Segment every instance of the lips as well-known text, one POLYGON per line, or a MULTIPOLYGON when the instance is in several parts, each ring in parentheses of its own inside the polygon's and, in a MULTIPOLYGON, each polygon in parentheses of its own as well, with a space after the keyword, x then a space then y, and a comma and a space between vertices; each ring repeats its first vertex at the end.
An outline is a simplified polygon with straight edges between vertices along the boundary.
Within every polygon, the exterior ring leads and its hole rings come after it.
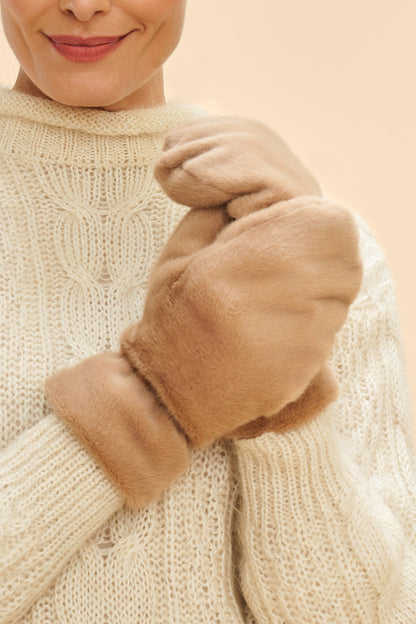
POLYGON ((68 35, 50 35, 47 37, 56 43, 77 46, 95 46, 105 44, 115 43, 127 35, 128 34, 117 36, 102 36, 86 38, 82 38, 74 36, 68 35))
POLYGON ((52 46, 58 54, 73 62, 92 62, 100 60, 118 48, 132 31, 122 36, 103 36, 86 38, 82 38, 70 35, 57 35, 47 36, 52 46))

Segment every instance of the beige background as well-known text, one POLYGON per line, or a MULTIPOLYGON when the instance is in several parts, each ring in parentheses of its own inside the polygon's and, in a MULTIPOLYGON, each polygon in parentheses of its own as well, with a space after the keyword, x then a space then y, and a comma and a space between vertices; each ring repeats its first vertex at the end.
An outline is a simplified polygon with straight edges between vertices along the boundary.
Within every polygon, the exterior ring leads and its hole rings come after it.
MULTIPOLYGON (((351 0, 344 2, 329 0, 257 0, 253 2, 238 0, 188 0, 188 12, 182 41, 165 68, 167 100, 189 101, 205 106, 213 113, 235 114, 259 119, 278 131, 319 180, 325 194, 343 202, 361 214, 367 221, 384 250, 395 281, 413 404, 416 405, 416 331, 412 320, 416 317, 416 298, 414 290, 416 267, 416 244, 413 239, 416 223, 416 156, 416 91, 414 78, 416 66, 416 3, 412 0, 351 0)), ((12 86, 17 72, 17 63, 0 32, 0 83, 12 86)))

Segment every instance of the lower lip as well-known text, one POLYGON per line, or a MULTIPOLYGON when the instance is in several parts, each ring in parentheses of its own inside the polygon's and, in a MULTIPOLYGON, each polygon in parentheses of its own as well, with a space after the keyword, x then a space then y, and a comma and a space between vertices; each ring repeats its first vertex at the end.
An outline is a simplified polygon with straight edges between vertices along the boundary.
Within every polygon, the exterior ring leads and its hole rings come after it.
POLYGON ((56 43, 54 40, 49 40, 57 52, 69 60, 79 62, 90 62, 102 59, 121 45, 125 38, 125 36, 118 41, 113 43, 107 43, 94 46, 80 46, 56 43))

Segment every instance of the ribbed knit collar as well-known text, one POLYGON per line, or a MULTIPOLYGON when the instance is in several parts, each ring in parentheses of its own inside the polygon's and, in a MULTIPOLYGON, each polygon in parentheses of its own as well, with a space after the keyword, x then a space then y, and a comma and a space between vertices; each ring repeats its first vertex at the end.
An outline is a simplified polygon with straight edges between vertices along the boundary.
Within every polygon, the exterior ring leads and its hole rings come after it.
POLYGON ((172 128, 196 117, 206 114, 205 110, 195 105, 182 103, 168 103, 152 107, 115 111, 107 111, 102 109, 82 107, 74 107, 41 97, 26 94, 0 85, 0 115, 18 118, 64 128, 83 131, 90 134, 111 136, 147 134, 163 134, 172 128))
POLYGON ((162 147, 163 138, 170 130, 180 126, 193 119, 208 115, 206 110, 193 104, 177 103, 168 103, 158 106, 117 111, 106 111, 102 109, 82 107, 74 107, 41 97, 25 94, 0 85, 0 154, 4 157, 11 157, 36 163, 42 161, 52 161, 58 164, 94 167, 123 166, 151 163, 162 147))

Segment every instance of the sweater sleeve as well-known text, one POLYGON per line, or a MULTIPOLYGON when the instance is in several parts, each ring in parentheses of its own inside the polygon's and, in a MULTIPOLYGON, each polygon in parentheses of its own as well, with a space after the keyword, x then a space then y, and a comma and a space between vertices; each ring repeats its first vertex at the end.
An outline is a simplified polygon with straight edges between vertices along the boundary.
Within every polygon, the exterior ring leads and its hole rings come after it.
POLYGON ((102 471, 61 420, 51 412, 31 428, 20 434, 11 444, 0 451, 0 624, 11 624, 17 622, 54 581, 69 560, 88 538, 92 536, 109 517, 123 505, 123 499, 102 471))
POLYGON ((316 418, 297 429, 284 434, 268 433, 254 439, 234 441, 241 492, 240 508, 237 518, 237 535, 240 553, 238 567, 241 589, 249 611, 248 619, 257 624, 275 623, 342 624, 410 624, 416 611, 416 459, 411 436, 411 415, 405 363, 392 280, 384 256, 365 224, 361 222, 361 240, 365 271, 362 289, 338 338, 332 362, 340 381, 340 397, 316 418))

